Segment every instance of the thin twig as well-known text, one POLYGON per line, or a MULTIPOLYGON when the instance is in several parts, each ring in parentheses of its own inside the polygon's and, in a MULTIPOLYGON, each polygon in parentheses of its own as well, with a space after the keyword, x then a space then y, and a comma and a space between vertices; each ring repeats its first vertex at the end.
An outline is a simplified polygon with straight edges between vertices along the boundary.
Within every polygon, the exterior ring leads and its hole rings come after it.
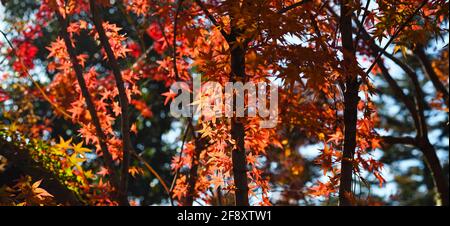
MULTIPOLYGON (((361 18, 361 23, 364 24, 365 20, 366 19, 368 14, 369 14, 369 10, 368 9, 370 5, 371 0, 367 0, 365 7, 365 9, 362 19, 361 18)), ((355 50, 357 46, 359 41, 362 29, 358 29, 358 31, 355 38, 355 48, 354 46, 355 50)))
POLYGON ((158 180, 161 184, 168 195, 170 200, 172 200, 171 197, 170 190, 165 182, 162 178, 150 164, 146 162, 144 158, 133 151, 132 154, 137 160, 144 164, 144 165, 158 180))

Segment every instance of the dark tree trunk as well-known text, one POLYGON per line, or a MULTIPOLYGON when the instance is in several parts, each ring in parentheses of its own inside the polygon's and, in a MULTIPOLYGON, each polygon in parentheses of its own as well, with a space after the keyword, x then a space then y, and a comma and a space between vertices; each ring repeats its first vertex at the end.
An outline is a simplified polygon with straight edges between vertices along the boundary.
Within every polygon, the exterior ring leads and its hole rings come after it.
MULTIPOLYGON (((245 137, 245 125, 243 120, 239 120, 234 116, 231 121, 231 134, 236 143, 236 148, 232 150, 232 157, 233 173, 235 189, 235 205, 240 206, 249 206, 248 195, 247 168, 246 154, 244 145, 245 137)), ((250 40, 245 40, 241 46, 236 41, 243 34, 242 28, 236 24, 236 18, 240 17, 239 12, 232 12, 230 16, 231 22, 231 33, 229 34, 220 27, 220 31, 230 47, 231 55, 231 70, 230 81, 233 82, 239 81, 244 82, 246 78, 245 73, 245 62, 246 46, 250 40)), ((246 0, 244 1, 231 1, 230 4, 237 9, 241 10, 252 6, 256 2, 246 0)), ((200 0, 194 1, 197 3, 205 14, 214 25, 219 28, 220 26, 214 17, 200 0)), ((297 4, 291 8, 294 8, 301 4, 297 4)), ((291 9, 290 7, 286 11, 291 9)), ((279 13, 284 13, 284 11, 279 13)))
MULTIPOLYGON (((248 193, 247 171, 247 167, 246 154, 244 145, 245 137, 245 126, 242 120, 241 120, 233 116, 231 127, 231 133, 232 137, 236 142, 236 148, 232 150, 232 158, 233 168, 234 182, 236 187, 235 196, 235 205, 240 206, 249 206, 248 193)), ((245 81, 245 50, 241 47, 237 47, 231 50, 231 59, 232 81, 245 81)))
POLYGON ((356 60, 353 46, 352 29, 352 24, 351 17, 352 9, 348 7, 349 0, 341 0, 340 5, 341 8, 340 13, 340 27, 344 57, 344 66, 348 74, 345 82, 344 101, 344 138, 343 157, 341 163, 341 169, 339 193, 339 205, 344 206, 352 205, 349 199, 351 195, 353 164, 354 155, 356 146, 356 135, 357 113, 357 106, 359 99, 358 95, 359 85, 356 74, 352 73, 351 67, 354 67, 356 60))

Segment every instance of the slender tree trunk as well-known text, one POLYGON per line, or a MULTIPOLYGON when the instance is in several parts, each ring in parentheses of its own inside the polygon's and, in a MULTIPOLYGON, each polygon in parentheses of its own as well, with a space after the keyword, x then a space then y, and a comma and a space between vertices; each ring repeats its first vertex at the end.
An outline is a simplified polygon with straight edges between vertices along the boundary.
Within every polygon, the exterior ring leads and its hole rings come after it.
POLYGON ((348 74, 345 82, 344 101, 344 138, 343 157, 341 163, 341 169, 339 193, 339 205, 343 206, 347 206, 352 204, 349 199, 351 195, 352 180, 353 162, 356 145, 356 135, 357 113, 357 106, 359 99, 358 95, 359 85, 356 74, 353 74, 351 68, 356 61, 353 44, 352 31, 352 24, 351 17, 352 9, 348 6, 349 0, 341 0, 340 3, 341 10, 340 11, 340 27, 344 57, 344 66, 348 74))
POLYGON ((102 46, 106 53, 108 58, 108 62, 113 72, 115 78, 116 86, 118 90, 119 96, 119 101, 121 109, 121 132, 123 144, 123 155, 122 164, 121 177, 119 185, 119 200, 121 205, 129 205, 127 197, 128 184, 128 180, 129 174, 128 172, 131 156, 132 147, 130 135, 129 112, 129 107, 128 98, 125 89, 125 85, 122 76, 121 71, 111 47, 107 36, 103 27, 103 20, 99 14, 96 4, 94 0, 90 0, 90 8, 92 13, 94 25, 99 35, 100 41, 102 46))

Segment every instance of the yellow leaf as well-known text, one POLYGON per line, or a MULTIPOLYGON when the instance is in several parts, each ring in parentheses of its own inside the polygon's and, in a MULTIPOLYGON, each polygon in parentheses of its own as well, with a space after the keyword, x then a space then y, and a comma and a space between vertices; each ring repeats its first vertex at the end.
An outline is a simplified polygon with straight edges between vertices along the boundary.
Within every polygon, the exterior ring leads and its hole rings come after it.
POLYGON ((134 177, 138 174, 143 174, 143 172, 144 172, 142 168, 133 166, 131 167, 130 167, 128 171, 129 171, 130 174, 134 177))
POLYGON ((61 137, 59 137, 60 140, 58 144, 55 145, 56 147, 60 149, 65 150, 72 148, 71 144, 72 140, 72 138, 68 139, 70 140, 64 141, 65 140, 61 137))
POLYGON ((74 163, 72 164, 77 165, 77 167, 79 166, 78 163, 81 163, 87 160, 83 158, 79 158, 78 155, 79 154, 74 153, 69 159, 71 163, 74 163))
POLYGON ((75 153, 80 154, 84 157, 85 157, 85 153, 87 152, 91 152, 91 150, 82 146, 83 144, 83 142, 81 142, 73 146, 73 149, 75 153))

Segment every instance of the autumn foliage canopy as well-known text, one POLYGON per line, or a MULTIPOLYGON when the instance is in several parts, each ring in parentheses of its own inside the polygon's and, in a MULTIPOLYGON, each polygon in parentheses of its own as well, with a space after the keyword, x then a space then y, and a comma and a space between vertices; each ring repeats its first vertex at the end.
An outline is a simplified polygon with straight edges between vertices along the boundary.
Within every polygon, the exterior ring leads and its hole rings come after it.
MULTIPOLYGON (((448 110, 449 105, 448 76, 448 18, 449 2, 445 0, 196 0, 70 0, 14 1, 3 1, 0 46, 0 205, 369 205, 448 205, 448 110), (201 77, 201 84, 215 82, 224 86, 229 82, 267 83, 278 88, 276 127, 260 128, 263 116, 228 117, 202 114, 197 117, 172 117, 170 107, 179 94, 170 88, 174 83, 185 84, 182 88, 194 100, 192 105, 201 106, 224 94, 205 89, 196 98, 193 93, 194 80, 201 77)), ((244 102, 246 114, 253 110, 248 101, 244 102)))

